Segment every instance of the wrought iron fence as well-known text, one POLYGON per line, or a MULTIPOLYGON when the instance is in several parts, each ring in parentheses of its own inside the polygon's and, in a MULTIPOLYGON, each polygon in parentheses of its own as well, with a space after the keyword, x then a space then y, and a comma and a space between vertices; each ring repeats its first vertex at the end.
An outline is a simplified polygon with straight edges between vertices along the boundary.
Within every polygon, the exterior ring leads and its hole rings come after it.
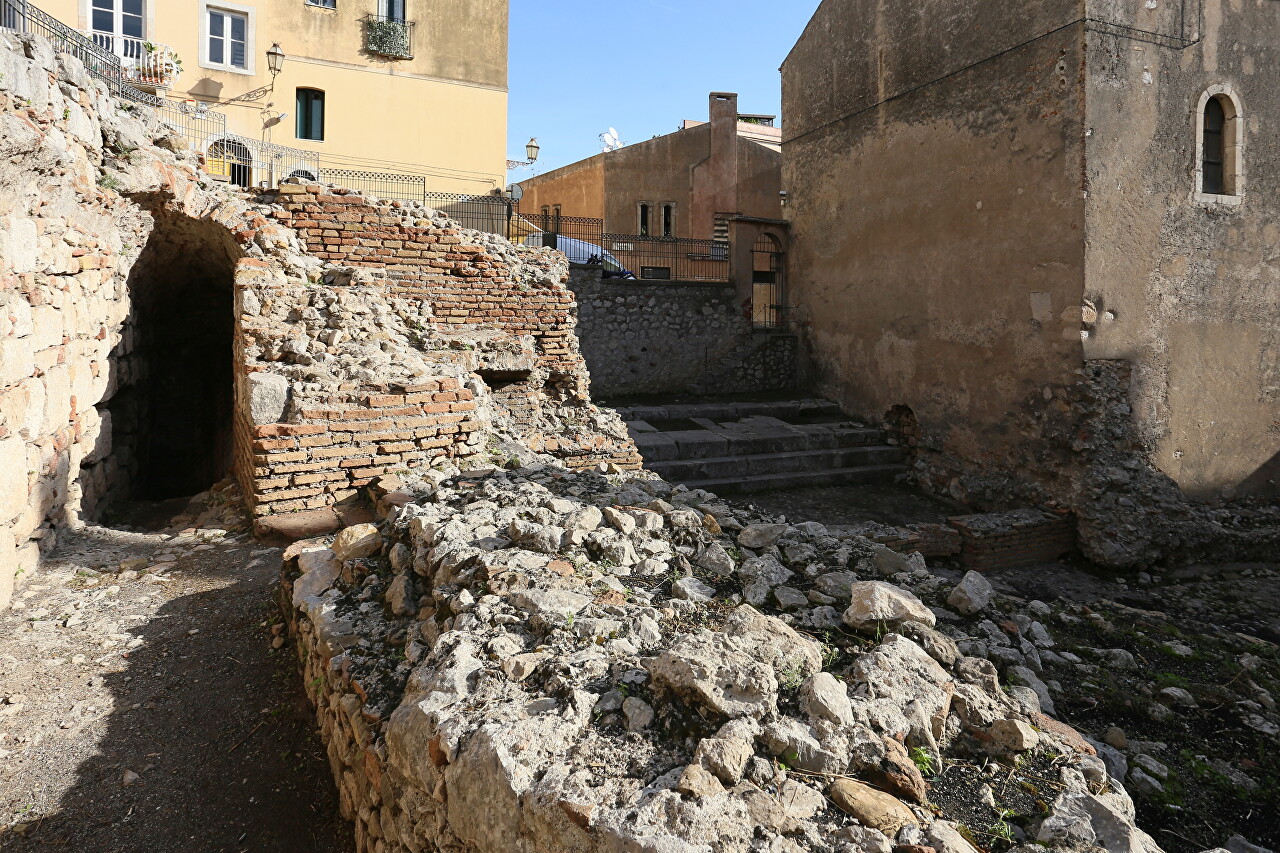
POLYGON ((379 198, 415 202, 425 202, 426 190, 426 177, 418 175, 369 171, 322 165, 318 177, 322 183, 334 184, 351 189, 379 198))
POLYGON ((155 108, 157 116, 163 123, 185 139, 199 153, 205 152, 210 141, 227 135, 227 116, 223 113, 208 110, 202 105, 162 98, 162 104, 155 108))
POLYGON ((124 99, 154 107, 160 107, 164 99, 131 86, 120 58, 90 38, 67 26, 26 0, 0 0, 0 19, 7 29, 39 35, 49 40, 57 52, 77 57, 89 73, 105 83, 113 94, 124 99))
POLYGON ((272 186, 289 177, 298 177, 311 181, 319 180, 321 172, 318 153, 263 142, 231 133, 224 133, 214 138, 208 145, 205 154, 205 171, 212 176, 223 178, 241 187, 272 186))
POLYGON ((639 279, 708 282, 726 282, 730 281, 729 270, 730 245, 727 241, 681 238, 652 238, 629 235, 604 234, 602 246, 639 279))
POLYGON ((362 19, 365 27, 365 49, 371 53, 395 59, 412 59, 414 55, 414 35, 416 23, 392 16, 372 14, 362 19))

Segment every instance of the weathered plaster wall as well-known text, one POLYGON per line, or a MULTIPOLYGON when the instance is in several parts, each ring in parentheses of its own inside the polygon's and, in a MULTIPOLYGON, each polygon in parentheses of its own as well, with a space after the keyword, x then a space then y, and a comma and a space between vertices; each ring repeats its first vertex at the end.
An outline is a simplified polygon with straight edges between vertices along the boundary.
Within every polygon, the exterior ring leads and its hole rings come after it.
POLYGON ((598 268, 575 267, 568 282, 579 304, 577 331, 590 376, 592 394, 606 399, 633 395, 686 393, 692 390, 714 393, 728 393, 790 389, 794 385, 796 368, 793 337, 755 334, 739 305, 733 285, 674 282, 602 281, 598 268))
POLYGON ((520 202, 521 212, 528 214, 539 214, 543 207, 561 206, 563 216, 583 217, 604 219, 605 178, 604 155, 600 154, 554 171, 522 182, 523 196, 520 202))
POLYGON ((639 203, 651 204, 650 236, 661 236, 661 204, 675 203, 674 236, 706 240, 714 237, 716 213, 732 213, 775 218, 780 215, 781 153, 739 136, 737 95, 723 93, 710 96, 711 121, 638 143, 523 181, 522 211, 538 214, 543 206, 561 205, 563 215, 603 218, 605 233, 639 234, 639 203))
POLYGON ((786 128, 784 184, 789 192, 791 296, 816 384, 853 412, 876 418, 898 405, 909 405, 919 418, 922 447, 993 471, 1020 467, 1017 448, 1036 439, 1010 432, 1009 414, 1071 382, 1082 360, 1078 312, 1083 292, 1083 98, 1081 28, 1074 25, 1008 50, 1071 9, 1066 3, 1001 15, 1007 3, 951 2, 922 4, 824 4, 783 69, 786 128))
MULTIPOLYGON (((1086 299, 1082 325, 1088 358, 1125 358, 1136 365, 1132 403, 1142 437, 1153 447, 1155 463, 1192 497, 1208 498, 1251 493, 1275 494, 1280 472, 1280 260, 1280 153, 1270 129, 1280 124, 1280 47, 1273 3, 1206 1, 1202 39, 1181 50, 1095 32, 1088 34, 1088 179, 1086 299), (1202 95, 1212 86, 1225 86, 1236 92, 1244 112, 1245 181, 1239 205, 1197 202, 1196 124, 1202 95)), ((1136 27, 1177 32, 1174 23, 1154 17, 1129 20, 1136 27)), ((1170 15, 1177 5, 1161 0, 1155 9, 1129 12, 1149 16, 1170 15)), ((1116 20, 1124 11, 1101 3, 1116 20)))

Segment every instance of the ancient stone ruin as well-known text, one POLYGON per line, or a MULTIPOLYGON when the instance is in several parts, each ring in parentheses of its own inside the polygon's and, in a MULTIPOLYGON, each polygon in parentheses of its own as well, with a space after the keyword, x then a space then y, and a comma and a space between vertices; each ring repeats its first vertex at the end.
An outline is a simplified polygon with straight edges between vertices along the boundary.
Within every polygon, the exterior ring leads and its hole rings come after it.
MULTIPOLYGON (((1150 763, 1137 776, 1116 753, 1056 719, 1055 697, 1076 667, 1136 667, 1129 651, 1099 648, 1095 664, 1055 652, 1056 638, 1099 614, 999 595, 977 571, 952 584, 926 569, 924 543, 975 541, 974 567, 999 548, 1037 548, 1042 540, 968 519, 947 530, 852 532, 748 509, 648 473, 618 414, 591 404, 564 256, 461 228, 435 211, 296 181, 253 194, 230 194, 201 173, 179 138, 150 114, 114 103, 77 63, 35 38, 0 36, 0 604, 65 531, 102 516, 119 500, 179 496, 234 477, 261 532, 308 534, 286 550, 278 597, 341 799, 361 853, 559 851, 754 853, 967 853, 1007 849, 1159 853, 1161 846, 1139 827, 1126 785, 1158 783, 1150 763), (372 507, 371 520, 347 525, 358 503, 372 507)), ((1224 712, 1255 729, 1279 723, 1269 692, 1244 673, 1245 699, 1224 712)), ((1190 698, 1172 689, 1141 700, 1158 716, 1190 698)))
POLYGON ((590 405, 586 372, 572 328, 572 305, 564 256, 458 228, 435 212, 296 183, 258 196, 233 196, 202 174, 176 134, 142 108, 128 109, 95 87, 81 66, 34 37, 4 37, 3 199, 5 266, 0 291, 6 311, 0 336, 4 423, 0 446, 4 482, 0 534, 0 601, 6 600, 17 571, 32 571, 61 528, 97 516, 117 499, 162 499, 201 491, 228 474, 235 476, 257 517, 310 510, 309 525, 335 527, 333 508, 380 474, 444 459, 561 459, 571 466, 639 467, 640 459, 617 416, 590 405))

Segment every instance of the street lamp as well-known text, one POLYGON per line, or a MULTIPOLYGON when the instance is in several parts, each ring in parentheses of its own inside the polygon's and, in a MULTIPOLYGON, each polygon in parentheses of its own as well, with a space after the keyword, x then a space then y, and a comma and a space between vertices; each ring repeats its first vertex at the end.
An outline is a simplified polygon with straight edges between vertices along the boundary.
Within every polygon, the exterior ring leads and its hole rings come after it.
POLYGON ((529 162, 532 163, 537 161, 540 148, 536 138, 531 138, 526 147, 526 151, 529 162))
POLYGON ((269 70, 274 81, 275 77, 281 72, 286 56, 278 43, 274 43, 272 47, 267 52, 267 57, 269 70))

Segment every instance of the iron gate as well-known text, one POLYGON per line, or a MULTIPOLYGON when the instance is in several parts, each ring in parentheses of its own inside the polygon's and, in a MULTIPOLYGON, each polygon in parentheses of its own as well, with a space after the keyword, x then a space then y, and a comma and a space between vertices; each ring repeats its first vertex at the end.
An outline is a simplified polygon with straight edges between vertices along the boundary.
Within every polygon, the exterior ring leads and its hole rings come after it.
POLYGON ((782 329, 787 327, 788 309, 786 303, 785 274, 785 254, 781 249, 779 242, 773 235, 760 234, 753 245, 752 316, 754 327, 761 329, 782 329))

